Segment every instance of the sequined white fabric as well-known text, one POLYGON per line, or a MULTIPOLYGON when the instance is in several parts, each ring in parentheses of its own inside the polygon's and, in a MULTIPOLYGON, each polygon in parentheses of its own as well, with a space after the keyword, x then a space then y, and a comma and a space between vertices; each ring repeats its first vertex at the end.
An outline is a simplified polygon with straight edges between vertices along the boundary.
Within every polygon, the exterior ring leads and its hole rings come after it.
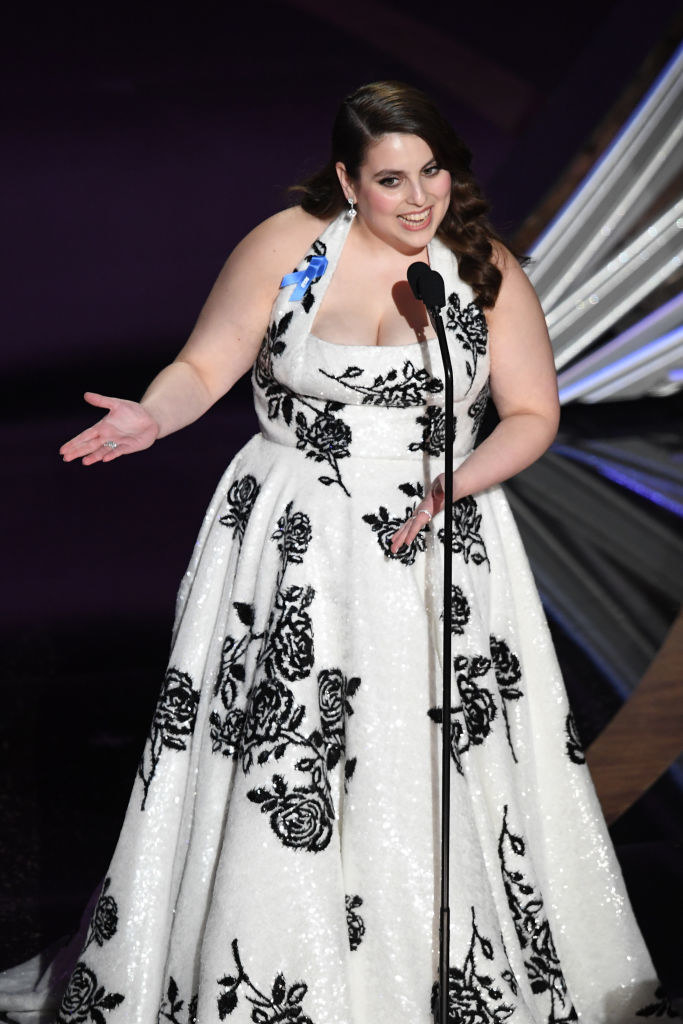
MULTIPOLYGON (((307 254, 327 256, 329 266, 300 303, 290 302, 292 287, 281 289, 252 378, 261 431, 233 458, 208 510, 179 598, 170 664, 119 841, 99 899, 74 950, 78 959, 57 1018, 60 1022, 107 1021, 113 1024, 291 1022, 319 1024, 428 1024, 438 967, 440 718, 443 516, 436 516, 410 548, 391 556, 388 539, 444 465, 443 387, 438 342, 375 348, 329 344, 310 332, 352 222, 341 215, 307 254)), ((657 1002, 655 972, 641 937, 576 736, 548 630, 517 530, 500 487, 458 502, 454 516, 452 796, 450 1019, 475 1024, 638 1023, 637 1010, 657 1002)), ((489 367, 486 326, 449 250, 435 240, 429 261, 445 277, 448 299, 446 322, 455 375, 456 467, 472 448, 486 399, 489 367)), ((0 984, 0 1007, 11 1012, 49 1006, 48 984, 36 984, 30 998, 11 971, 0 984)))

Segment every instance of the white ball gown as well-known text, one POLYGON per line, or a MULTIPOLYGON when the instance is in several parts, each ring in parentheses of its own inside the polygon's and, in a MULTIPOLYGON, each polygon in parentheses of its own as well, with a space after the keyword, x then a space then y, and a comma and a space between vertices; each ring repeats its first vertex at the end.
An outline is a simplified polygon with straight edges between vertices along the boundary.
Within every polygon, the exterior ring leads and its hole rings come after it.
MULTIPOLYGON (((331 344, 310 333, 351 224, 344 213, 325 230, 299 265, 315 281, 281 288, 252 376, 260 430, 233 459, 210 504, 178 600, 171 658, 112 862, 79 936, 49 966, 43 957, 0 975, 0 1007, 6 1020, 91 1024, 429 1024, 438 966, 443 513, 394 557, 389 538, 444 467, 444 391, 437 339, 389 348, 331 344)), ((635 1023, 667 1007, 632 909, 576 735, 549 633, 522 545, 502 488, 496 486, 455 503, 453 537, 450 1020, 467 1024, 635 1023)), ((455 376, 455 466, 471 452, 488 396, 489 356, 485 321, 449 249, 434 239, 428 257, 447 283, 446 328, 455 376)))

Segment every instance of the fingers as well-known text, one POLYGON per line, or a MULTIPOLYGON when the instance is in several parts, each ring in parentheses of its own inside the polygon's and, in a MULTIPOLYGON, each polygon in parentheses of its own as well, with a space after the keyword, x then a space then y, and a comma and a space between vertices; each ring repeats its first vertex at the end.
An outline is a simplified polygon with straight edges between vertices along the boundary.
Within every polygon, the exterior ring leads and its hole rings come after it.
POLYGON ((114 440, 118 432, 113 429, 102 429, 99 425, 86 431, 67 442, 59 450, 64 462, 70 462, 80 458, 84 465, 90 465, 98 461, 108 462, 130 450, 130 445, 122 440, 116 440, 114 446, 105 442, 114 440))
POLYGON ((90 392, 85 392, 83 398, 90 404, 95 406, 112 410, 120 403, 120 399, 90 392))
POLYGON ((118 399, 91 392, 85 392, 84 397, 89 404, 108 410, 107 414, 93 426, 83 431, 60 447, 59 452, 62 456, 64 461, 69 462, 79 458, 87 465, 103 459, 107 449, 99 453, 99 457, 94 457, 107 435, 103 432, 102 427, 110 414, 121 401, 118 399))
POLYGON ((83 456, 81 460, 83 465, 88 466, 99 462, 108 463, 128 452, 128 447, 120 442, 117 442, 114 448, 103 443, 99 442, 93 451, 83 456))
POLYGON ((429 506, 429 498, 426 502, 420 503, 413 513, 413 517, 408 518, 394 534, 392 538, 390 547, 393 554, 396 554, 401 547, 410 545, 418 534, 431 520, 431 515, 425 513, 431 513, 429 506))
POLYGON ((99 436, 99 432, 97 428, 90 428, 65 443, 59 448, 59 452, 65 461, 70 461, 88 454, 96 449, 101 443, 99 436))

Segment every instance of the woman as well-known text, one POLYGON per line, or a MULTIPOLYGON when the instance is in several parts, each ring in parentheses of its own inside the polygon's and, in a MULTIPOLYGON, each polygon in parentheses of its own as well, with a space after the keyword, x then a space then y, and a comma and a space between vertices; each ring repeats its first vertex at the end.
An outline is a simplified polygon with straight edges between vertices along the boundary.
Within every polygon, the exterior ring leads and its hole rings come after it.
MULTIPOLYGON (((117 849, 83 933, 48 979, 53 990, 69 981, 56 1019, 61 1022, 313 1022, 317 1024, 427 1024, 434 1006, 438 947, 439 707, 443 547, 444 392, 438 345, 406 283, 406 268, 420 258, 443 274, 448 300, 446 323, 455 376, 453 599, 452 849, 450 1019, 471 1022, 627 1022, 655 1004, 655 974, 633 916, 578 743, 550 639, 521 545, 499 484, 543 454, 558 429, 558 401, 552 355, 540 306, 521 268, 489 226, 467 150, 424 95, 398 83, 374 83, 346 98, 335 121, 331 163, 302 187, 302 202, 261 224, 239 244, 225 265, 183 351, 154 380, 140 403, 86 394, 107 415, 60 449, 66 461, 108 462, 144 448, 198 418, 251 367, 260 431, 236 456, 219 485, 179 594, 172 654, 117 849), (490 391, 501 421, 475 452, 472 447, 490 391)), ((0 1000, 3 1009, 29 1009, 26 995, 0 1000)), ((47 1005, 48 997, 38 984, 32 1005, 47 1005)))

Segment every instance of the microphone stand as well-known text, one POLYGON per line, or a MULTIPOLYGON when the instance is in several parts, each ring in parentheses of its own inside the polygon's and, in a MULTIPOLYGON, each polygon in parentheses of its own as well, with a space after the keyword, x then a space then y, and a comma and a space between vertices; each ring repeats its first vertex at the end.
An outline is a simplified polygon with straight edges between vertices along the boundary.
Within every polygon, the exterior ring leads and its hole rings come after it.
POLYGON ((425 304, 431 324, 437 335, 443 363, 445 390, 444 412, 445 418, 444 521, 443 618, 442 667, 443 672, 441 778, 441 900, 439 930, 439 969, 438 1000, 435 1017, 438 1024, 448 1024, 450 911, 449 898, 450 849, 451 693, 452 556, 453 458, 454 433, 453 416, 453 379, 452 366, 441 311, 445 303, 445 290, 442 276, 422 262, 411 265, 408 271, 408 280, 415 296, 425 304))

